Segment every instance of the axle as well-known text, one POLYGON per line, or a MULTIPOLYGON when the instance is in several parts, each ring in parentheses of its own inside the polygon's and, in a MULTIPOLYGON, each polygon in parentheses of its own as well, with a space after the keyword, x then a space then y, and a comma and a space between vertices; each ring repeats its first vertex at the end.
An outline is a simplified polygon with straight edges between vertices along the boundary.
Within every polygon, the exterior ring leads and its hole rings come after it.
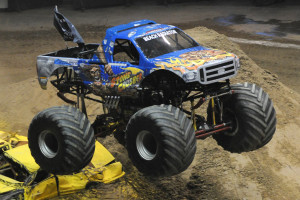
POLYGON ((213 134, 228 130, 232 130, 231 123, 223 123, 221 124, 212 126, 208 126, 208 125, 203 126, 203 129, 196 131, 195 134, 197 139, 203 139, 213 134))

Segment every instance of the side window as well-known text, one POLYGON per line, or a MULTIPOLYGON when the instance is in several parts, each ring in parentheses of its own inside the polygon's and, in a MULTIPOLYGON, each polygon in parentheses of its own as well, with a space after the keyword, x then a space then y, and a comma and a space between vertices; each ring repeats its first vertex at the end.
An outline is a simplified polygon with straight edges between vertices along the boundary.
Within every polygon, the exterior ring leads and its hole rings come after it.
POLYGON ((139 54, 137 50, 131 41, 122 39, 116 39, 114 47, 113 57, 114 61, 130 62, 130 63, 134 64, 138 64, 139 62, 139 54))

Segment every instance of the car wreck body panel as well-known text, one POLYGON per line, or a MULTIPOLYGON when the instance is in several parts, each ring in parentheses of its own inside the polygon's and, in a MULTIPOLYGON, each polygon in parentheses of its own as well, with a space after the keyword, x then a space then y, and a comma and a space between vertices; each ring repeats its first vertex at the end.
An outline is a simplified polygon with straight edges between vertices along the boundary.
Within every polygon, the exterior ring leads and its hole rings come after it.
POLYGON ((49 174, 41 170, 32 157, 27 142, 27 137, 19 135, 14 135, 0 131, 0 167, 1 171, 0 178, 0 199, 48 199, 60 195, 69 194, 86 188, 87 184, 94 182, 97 183, 109 183, 121 177, 125 174, 122 169, 122 165, 120 162, 116 162, 113 156, 103 145, 98 142, 95 143, 96 149, 93 157, 89 165, 82 169, 80 172, 68 175, 60 175, 54 176, 53 174, 49 174), (8 163, 3 163, 3 156, 8 163), (11 175, 10 170, 12 170, 15 175, 11 175), (56 180, 57 177, 58 183, 56 180))

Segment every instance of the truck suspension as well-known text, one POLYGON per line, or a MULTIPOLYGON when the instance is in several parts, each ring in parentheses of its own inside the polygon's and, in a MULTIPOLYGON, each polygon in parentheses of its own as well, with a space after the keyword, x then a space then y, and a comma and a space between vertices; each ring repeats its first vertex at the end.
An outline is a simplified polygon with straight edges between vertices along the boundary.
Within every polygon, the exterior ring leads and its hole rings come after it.
POLYGON ((199 139, 203 139, 213 134, 222 132, 227 130, 231 130, 232 129, 231 124, 232 123, 222 123, 222 124, 211 126, 207 126, 207 128, 202 129, 195 132, 196 138, 199 139))

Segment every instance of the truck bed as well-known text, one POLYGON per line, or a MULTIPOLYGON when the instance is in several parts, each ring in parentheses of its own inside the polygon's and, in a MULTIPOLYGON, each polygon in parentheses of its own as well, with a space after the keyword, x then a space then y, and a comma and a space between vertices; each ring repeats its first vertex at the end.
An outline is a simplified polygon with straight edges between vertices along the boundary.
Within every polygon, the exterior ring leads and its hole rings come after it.
POLYGON ((62 57, 73 58, 87 58, 87 59, 96 51, 100 44, 87 44, 86 43, 85 48, 83 51, 82 47, 73 47, 61 50, 57 50, 59 51, 48 53, 40 56, 62 57))

